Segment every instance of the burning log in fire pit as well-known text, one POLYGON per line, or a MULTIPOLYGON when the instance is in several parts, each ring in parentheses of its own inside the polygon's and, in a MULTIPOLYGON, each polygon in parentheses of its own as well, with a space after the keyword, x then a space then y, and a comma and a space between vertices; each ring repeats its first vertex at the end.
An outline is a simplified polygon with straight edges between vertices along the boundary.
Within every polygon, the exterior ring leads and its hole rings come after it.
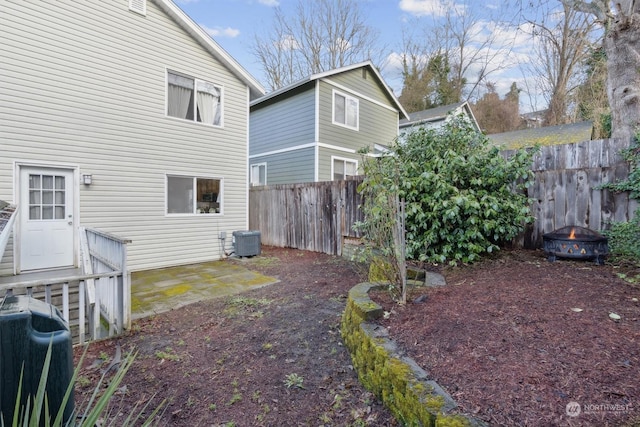
POLYGON ((600 265, 604 263, 604 259, 608 254, 608 239, 595 231, 583 227, 575 226, 567 226, 543 235, 543 247, 549 261, 555 261, 557 257, 584 259, 594 259, 596 264, 600 265))

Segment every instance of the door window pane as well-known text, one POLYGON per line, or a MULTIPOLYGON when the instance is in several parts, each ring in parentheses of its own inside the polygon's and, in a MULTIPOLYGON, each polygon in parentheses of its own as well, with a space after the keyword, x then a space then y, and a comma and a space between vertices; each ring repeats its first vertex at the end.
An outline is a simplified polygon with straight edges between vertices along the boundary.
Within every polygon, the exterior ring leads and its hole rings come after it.
POLYGON ((66 182, 64 176, 31 174, 29 177, 29 220, 40 220, 65 219, 66 213, 66 195, 65 188, 66 182))
POLYGON ((42 192, 42 203, 50 205, 53 204, 53 191, 46 191, 46 190, 42 192))
POLYGON ((65 201, 65 192, 63 191, 56 191, 55 194, 55 204, 58 205, 64 205, 65 201))
POLYGON ((40 176, 38 175, 30 175, 29 178, 29 188, 34 189, 40 189, 41 187, 40 180, 40 176))
POLYGON ((29 219, 32 220, 37 220, 41 219, 41 213, 40 206, 30 206, 29 209, 29 219))
POLYGON ((50 175, 45 175, 43 176, 42 177, 42 188, 45 189, 53 189, 54 177, 50 175))
POLYGON ((40 190, 30 190, 29 193, 29 201, 30 205, 40 204, 41 202, 41 194, 40 190))
POLYGON ((45 220, 49 220, 53 219, 53 207, 51 206, 43 206, 42 209, 42 219, 45 220))
POLYGON ((65 219, 65 207, 63 206, 55 206, 55 219, 65 219))
POLYGON ((55 179, 55 188, 59 190, 64 190, 65 188, 65 178, 62 176, 56 176, 55 179))

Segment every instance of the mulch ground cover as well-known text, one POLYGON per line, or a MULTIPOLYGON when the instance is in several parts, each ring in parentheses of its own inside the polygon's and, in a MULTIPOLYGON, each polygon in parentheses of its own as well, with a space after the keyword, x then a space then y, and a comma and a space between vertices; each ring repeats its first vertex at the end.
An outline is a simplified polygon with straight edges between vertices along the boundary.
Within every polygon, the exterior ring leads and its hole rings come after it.
MULTIPOLYGON (((374 299, 381 303, 390 315, 379 323, 389 328, 391 337, 454 398, 462 411, 496 426, 607 426, 640 425, 640 286, 621 279, 622 271, 610 265, 597 266, 593 262, 562 260, 550 263, 541 251, 506 251, 494 259, 471 266, 441 269, 448 286, 437 288, 413 288, 405 306, 395 304, 386 293, 376 293, 374 299), (611 313, 621 317, 618 321, 610 317, 611 313)), ((625 271, 627 277, 637 274, 625 271)))
MULTIPOLYGON (((411 291, 408 305, 397 305, 385 291, 373 295, 390 315, 380 322, 405 351, 452 395, 462 411, 492 425, 575 426, 640 425, 640 291, 637 285, 624 281, 615 266, 563 260, 550 264, 540 251, 503 251, 499 256, 468 267, 438 268, 448 283, 442 288, 416 288, 411 291), (610 319, 610 312, 620 316, 619 320, 610 319)), ((132 330, 120 338, 90 344, 76 389, 77 407, 87 400, 104 369, 110 365, 118 352, 137 351, 137 356, 110 408, 106 421, 118 426, 132 409, 150 403, 145 413, 164 401, 158 425, 205 426, 399 426, 380 403, 360 385, 340 337, 339 324, 349 288, 367 279, 363 271, 342 258, 304 251, 263 247, 262 256, 239 262, 246 267, 280 279, 279 283, 232 297, 202 302, 134 322, 132 330)), ((76 358, 84 351, 77 347, 76 358)))

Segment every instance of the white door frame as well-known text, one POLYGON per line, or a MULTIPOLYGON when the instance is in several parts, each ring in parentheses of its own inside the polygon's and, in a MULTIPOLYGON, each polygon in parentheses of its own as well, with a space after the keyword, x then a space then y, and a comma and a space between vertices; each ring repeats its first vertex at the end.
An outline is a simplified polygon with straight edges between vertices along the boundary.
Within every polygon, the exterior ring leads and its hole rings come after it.
MULTIPOLYGON (((14 203, 18 204, 18 211, 25 208, 19 205, 21 190, 21 169, 26 168, 53 169, 63 169, 72 172, 73 200, 73 258, 74 266, 77 267, 80 261, 78 237, 78 230, 80 223, 80 218, 79 214, 80 210, 80 201, 79 192, 80 188, 79 170, 79 166, 71 164, 52 162, 14 161, 13 187, 14 191, 13 197, 14 203)), ((19 274, 21 271, 21 253, 20 249, 21 241, 21 221, 15 221, 13 242, 14 270, 14 274, 19 274)))

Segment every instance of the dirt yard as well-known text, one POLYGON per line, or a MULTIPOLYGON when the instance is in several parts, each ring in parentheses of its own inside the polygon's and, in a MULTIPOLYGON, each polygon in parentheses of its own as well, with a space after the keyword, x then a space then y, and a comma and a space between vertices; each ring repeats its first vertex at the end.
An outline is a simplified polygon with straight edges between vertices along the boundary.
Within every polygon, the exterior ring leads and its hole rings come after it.
MULTIPOLYGON (((424 294, 426 301, 399 306, 388 299, 387 294, 375 294, 391 316, 381 322, 416 361, 448 391, 464 411, 493 425, 534 425, 601 426, 640 423, 640 288, 619 279, 613 266, 571 261, 547 262, 541 252, 509 251, 475 266, 441 270, 448 283, 447 287, 412 290, 410 302, 424 294), (574 402, 580 405, 580 415, 567 416, 567 404, 576 413, 574 402), (620 315, 618 322, 609 318, 609 312, 620 315)), ((159 425, 202 426, 394 426, 399 425, 371 394, 361 387, 340 338, 339 325, 348 290, 366 277, 345 260, 318 253, 263 247, 263 255, 247 261, 230 261, 280 279, 280 283, 229 298, 198 303, 160 315, 135 321, 132 332, 122 338, 90 344, 75 395, 80 407, 104 369, 111 362, 118 348, 139 353, 115 400, 109 417, 117 425, 136 404, 154 407, 166 400, 159 425)))
MULTIPOLYGON (((103 369, 110 364, 120 345, 123 354, 133 349, 139 353, 125 380, 110 417, 118 426, 132 407, 149 403, 152 409, 165 399, 166 403, 159 425, 184 426, 393 426, 398 425, 387 410, 359 384, 348 354, 341 342, 339 326, 349 289, 365 279, 352 265, 341 258, 310 252, 263 247, 261 256, 243 261, 230 261, 279 279, 279 283, 232 297, 193 304, 164 314, 135 321, 131 333, 121 338, 91 344, 84 365, 76 391, 77 407, 90 394, 103 369)), ((82 353, 82 349, 76 349, 76 357, 82 353)))

